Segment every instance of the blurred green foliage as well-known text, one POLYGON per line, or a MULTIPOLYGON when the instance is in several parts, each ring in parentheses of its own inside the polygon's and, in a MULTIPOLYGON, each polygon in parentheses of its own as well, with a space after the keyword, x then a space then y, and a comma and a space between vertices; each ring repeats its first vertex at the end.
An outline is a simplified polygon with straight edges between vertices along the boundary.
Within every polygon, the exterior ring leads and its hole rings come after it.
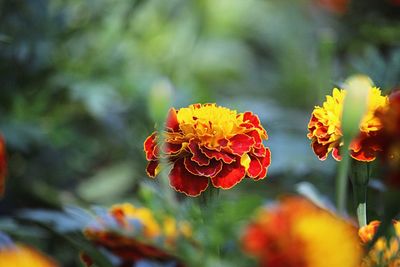
MULTIPOLYGON (((226 203, 218 207, 222 212, 212 211, 212 222, 199 231, 218 240, 207 242, 212 246, 223 242, 223 238, 240 232, 238 228, 225 228, 227 221, 247 217, 260 202, 247 197, 250 193, 264 200, 296 190, 296 184, 305 180, 312 183, 330 199, 333 195, 334 161, 320 163, 312 153, 306 135, 306 127, 311 110, 338 83, 351 74, 360 72, 368 75, 386 92, 400 85, 400 8, 389 1, 353 0, 345 14, 334 14, 315 1, 233 0, 145 0, 122 1, 98 0, 79 1, 43 0, 0 0, 0 129, 7 142, 9 168, 6 195, 0 203, 0 228, 40 247, 68 266, 77 266, 76 251, 68 250, 69 245, 60 241, 60 237, 39 228, 12 231, 12 227, 22 223, 11 220, 23 208, 58 208, 71 204, 86 207, 93 204, 109 205, 118 201, 139 201, 156 209, 169 209, 151 193, 147 198, 144 188, 150 187, 161 195, 159 184, 146 178, 142 142, 157 127, 152 118, 159 116, 149 106, 158 106, 154 91, 161 86, 167 86, 174 106, 180 107, 197 102, 213 102, 243 111, 250 110, 259 115, 270 137, 267 143, 272 152, 272 164, 267 179, 258 183, 244 182, 239 187, 221 194, 226 203)), ((378 203, 370 212, 376 214, 382 213, 378 203)), ((209 266, 214 266, 218 257, 210 257, 209 266)), ((227 244, 236 245, 233 238, 227 244)))

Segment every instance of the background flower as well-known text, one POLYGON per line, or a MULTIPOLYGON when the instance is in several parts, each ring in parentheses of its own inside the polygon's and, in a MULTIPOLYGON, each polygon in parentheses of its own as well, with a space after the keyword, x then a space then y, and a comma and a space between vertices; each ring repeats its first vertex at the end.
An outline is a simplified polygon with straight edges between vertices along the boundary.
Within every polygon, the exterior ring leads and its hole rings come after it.
MULTIPOLYGON (((178 262, 178 259, 173 254, 176 246, 179 239, 184 237, 188 239, 191 235, 191 227, 185 222, 176 222, 174 218, 168 217, 163 218, 162 223, 158 222, 149 209, 136 207, 130 204, 125 203, 112 206, 109 211, 98 217, 95 222, 85 228, 84 233, 86 237, 97 245, 104 248, 117 257, 121 265, 126 264, 131 265, 139 260, 148 259, 163 262, 173 261, 178 262)), ((91 266, 91 261, 89 256, 83 253, 82 257, 87 266, 91 266)))
POLYGON ((270 152, 261 141, 268 139, 267 133, 262 126, 258 117, 251 112, 239 113, 233 110, 213 104, 195 104, 178 110, 172 108, 169 112, 163 135, 165 143, 160 155, 157 133, 153 133, 144 141, 144 149, 146 153, 146 158, 149 162, 147 168, 147 172, 150 177, 154 177, 159 173, 160 156, 166 158, 173 166, 169 174, 171 186, 176 190, 190 196, 197 196, 207 189, 209 182, 216 188, 229 189, 236 185, 246 176, 255 180, 265 179, 270 162, 270 152))
MULTIPOLYGON (((364 258, 361 267, 384 266, 395 267, 399 266, 400 262, 400 223, 394 220, 393 222, 394 234, 389 241, 384 237, 380 237, 375 243, 368 253, 364 258)), ((363 244, 367 245, 373 238, 377 231, 380 225, 380 221, 371 221, 369 224, 359 229, 359 236, 363 244)))
POLYGON ((25 245, 18 244, 14 244, 7 236, 0 232, 0 266, 8 267, 56 267, 59 265, 50 258, 33 248, 25 245))
POLYGON ((282 200, 277 204, 260 211, 257 217, 246 229, 242 241, 243 247, 246 252, 258 259, 260 266, 286 267, 295 266, 320 267, 327 266, 358 266, 361 255, 361 251, 357 237, 357 231, 352 225, 331 213, 316 206, 306 199, 298 197, 289 197, 282 200))
MULTIPOLYGON (((342 139, 341 118, 343 110, 344 99, 346 95, 345 90, 335 88, 331 96, 328 95, 322 107, 316 106, 312 113, 308 126, 308 137, 311 141, 311 147, 320 160, 325 160, 330 152, 337 161, 341 159, 339 149, 342 144, 342 139)), ((371 161, 375 159, 377 154, 381 149, 376 139, 377 133, 383 127, 381 121, 376 117, 375 112, 380 109, 386 109, 388 104, 388 98, 381 95, 381 91, 377 87, 372 87, 369 92, 367 110, 359 125, 360 133, 352 141, 349 147, 351 156, 355 159, 361 161, 371 161)))

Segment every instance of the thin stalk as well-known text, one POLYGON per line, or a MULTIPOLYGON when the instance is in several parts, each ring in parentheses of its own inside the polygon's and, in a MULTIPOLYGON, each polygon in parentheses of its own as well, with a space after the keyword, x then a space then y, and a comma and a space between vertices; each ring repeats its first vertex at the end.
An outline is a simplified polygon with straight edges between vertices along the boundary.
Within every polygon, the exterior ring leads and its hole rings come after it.
POLYGON ((353 187, 354 200, 356 208, 356 212, 358 221, 360 227, 367 225, 367 213, 366 209, 367 203, 367 189, 369 178, 369 164, 364 162, 360 162, 355 160, 353 160, 352 168, 352 172, 351 179, 353 187))
POLYGON ((350 158, 348 152, 349 151, 344 151, 341 162, 339 164, 339 168, 336 180, 336 201, 338 212, 341 214, 345 214, 346 212, 347 196, 348 178, 348 174, 350 163, 350 158))

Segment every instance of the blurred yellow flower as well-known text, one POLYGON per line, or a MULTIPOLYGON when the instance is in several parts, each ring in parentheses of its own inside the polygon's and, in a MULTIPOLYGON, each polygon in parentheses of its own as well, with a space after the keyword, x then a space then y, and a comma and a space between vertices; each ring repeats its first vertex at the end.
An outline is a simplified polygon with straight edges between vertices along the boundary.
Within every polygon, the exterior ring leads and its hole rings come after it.
POLYGON ((22 245, 10 245, 12 246, 0 247, 0 266, 3 267, 56 267, 58 266, 53 260, 34 249, 30 247, 22 245))
MULTIPOLYGON (((313 111, 308 126, 308 137, 311 141, 312 149, 319 159, 324 160, 327 158, 328 154, 332 152, 332 156, 337 160, 341 159, 339 152, 339 147, 343 144, 342 139, 343 135, 342 130, 342 116, 344 100, 346 96, 346 91, 335 87, 331 96, 328 95, 322 107, 316 106, 313 111)), ((376 117, 375 112, 379 109, 386 109, 388 105, 388 96, 381 96, 381 91, 375 87, 371 87, 368 96, 367 110, 362 119, 359 126, 360 133, 357 137, 353 139, 349 147, 351 156, 355 159, 361 161, 373 161, 376 157, 376 152, 381 149, 375 143, 373 139, 366 137, 373 137, 382 127, 381 121, 376 117), (367 138, 368 142, 364 142, 367 138)))
MULTIPOLYGON (((400 267, 400 252, 399 248, 400 244, 400 223, 397 221, 393 221, 393 225, 395 232, 395 236, 391 237, 389 241, 384 237, 380 237, 375 243, 368 253, 364 258, 361 265, 363 267, 385 266, 394 267, 400 267)), ((368 244, 373 238, 377 231, 379 227, 380 223, 379 221, 372 221, 367 225, 359 229, 359 235, 361 240, 364 244, 368 244)))
POLYGON ((247 228, 242 243, 245 251, 251 255, 255 256, 259 261, 260 266, 287 267, 324 267, 329 266, 336 267, 354 267, 359 266, 362 254, 361 247, 358 240, 356 228, 344 220, 327 211, 320 208, 304 198, 296 197, 284 198, 278 205, 263 210, 259 213, 257 218, 247 228))

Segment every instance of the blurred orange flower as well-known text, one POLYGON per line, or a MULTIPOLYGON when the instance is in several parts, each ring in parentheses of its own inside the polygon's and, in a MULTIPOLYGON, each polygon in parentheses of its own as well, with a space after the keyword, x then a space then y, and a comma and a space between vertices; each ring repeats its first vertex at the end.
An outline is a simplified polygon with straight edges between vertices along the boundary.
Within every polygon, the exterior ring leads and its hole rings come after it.
POLYGON ((4 194, 5 186, 5 182, 7 169, 6 158, 6 154, 5 143, 3 138, 0 133, 0 197, 4 194))
POLYGON ((331 213, 316 206, 306 199, 299 197, 289 197, 282 200, 277 205, 261 210, 256 218, 246 229, 242 241, 244 251, 257 258, 260 266, 279 267, 321 267, 332 266, 351 267, 358 266, 360 262, 362 251, 357 236, 357 229, 352 225, 331 213))
MULTIPOLYGON (((325 101, 322 107, 316 106, 312 113, 308 126, 308 137, 311 141, 311 145, 314 152, 320 160, 325 160, 330 152, 336 160, 340 160, 339 149, 342 144, 342 138, 341 120, 343 108, 344 100, 347 91, 334 88, 332 96, 327 96, 325 101)), ((372 87, 369 93, 369 98, 366 113, 362 119, 359 127, 360 133, 352 141, 349 147, 351 156, 358 161, 373 161, 376 157, 378 152, 382 150, 377 139, 379 131, 383 128, 382 123, 377 117, 375 113, 378 110, 382 110, 387 109, 388 103, 388 97, 381 95, 381 91, 378 88, 372 87)))
MULTIPOLYGON (((190 196, 197 196, 207 189, 209 182, 216 188, 229 189, 236 185, 246 176, 256 180, 265 178, 270 164, 270 151, 262 143, 263 139, 267 139, 267 133, 262 126, 258 117, 251 112, 239 113, 233 110, 213 104, 195 104, 178 110, 170 109, 163 135, 165 142, 161 156, 173 165, 172 169, 169 174, 170 184, 175 190, 190 196)), ((150 177, 154 177, 158 174, 160 165, 160 152, 157 133, 155 132, 144 141, 144 149, 146 153, 146 157, 149 162, 146 170, 150 177)))
MULTIPOLYGON (((400 266, 400 251, 399 247, 400 243, 400 222, 393 220, 393 226, 395 231, 395 235, 389 241, 384 237, 380 237, 375 243, 363 260, 361 266, 364 267, 383 266, 396 267, 400 266)), ((380 223, 379 221, 373 221, 367 225, 359 229, 359 236, 363 244, 368 244, 373 238, 377 231, 379 227, 380 223)))
POLYGON ((347 12, 350 1, 351 0, 317 0, 318 3, 323 7, 328 10, 338 14, 343 14, 347 12))
MULTIPOLYGON (((142 259, 149 259, 159 261, 178 261, 173 254, 176 244, 180 238, 189 238, 191 235, 191 227, 185 222, 177 222, 171 217, 165 217, 161 224, 155 219, 152 212, 146 208, 139 208, 127 203, 112 206, 110 210, 101 216, 98 217, 95 223, 85 228, 84 233, 87 239, 99 246, 104 248, 119 258, 121 262, 130 266, 134 263, 142 259)), ((87 266, 91 266, 92 261, 89 256, 83 253, 82 257, 87 266)))
POLYGON ((0 266, 8 267, 56 267, 59 265, 50 258, 33 248, 25 245, 15 244, 6 236, 0 232, 0 266))
POLYGON ((382 122, 383 127, 379 134, 380 145, 382 148, 382 157, 385 164, 388 172, 389 184, 396 186, 398 188, 400 188, 400 91, 396 91, 389 95, 389 108, 385 110, 378 110, 376 115, 382 122))

